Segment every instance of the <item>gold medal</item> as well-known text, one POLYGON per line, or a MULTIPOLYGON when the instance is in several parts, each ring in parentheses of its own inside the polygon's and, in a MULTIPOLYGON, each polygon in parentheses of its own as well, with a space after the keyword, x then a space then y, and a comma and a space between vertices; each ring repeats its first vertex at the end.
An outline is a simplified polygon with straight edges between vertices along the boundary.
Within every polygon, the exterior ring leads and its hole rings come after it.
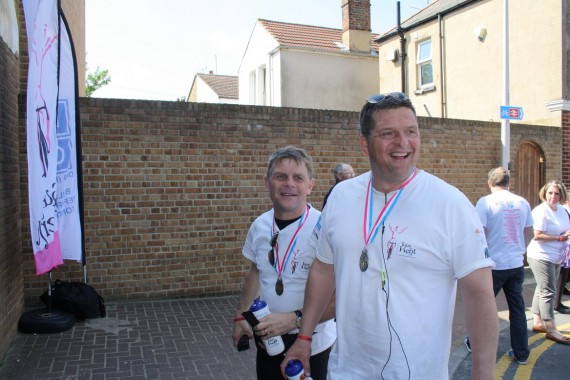
POLYGON ((284 287, 283 282, 281 278, 278 278, 277 282, 276 283, 275 288, 276 294, 280 296, 282 295, 284 291, 284 287))
POLYGON ((359 266, 361 271, 364 272, 368 269, 368 255, 366 247, 362 250, 362 251, 359 262, 359 266))

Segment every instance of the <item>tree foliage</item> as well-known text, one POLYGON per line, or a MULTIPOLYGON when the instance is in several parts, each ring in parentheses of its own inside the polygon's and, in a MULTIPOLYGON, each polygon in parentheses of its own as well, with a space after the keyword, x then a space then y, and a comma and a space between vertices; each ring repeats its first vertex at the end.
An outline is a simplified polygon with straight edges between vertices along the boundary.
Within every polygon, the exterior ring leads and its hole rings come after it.
POLYGON ((111 82, 111 78, 107 69, 101 70, 99 66, 98 66, 95 71, 87 74, 85 86, 85 92, 87 97, 91 97, 91 96, 95 91, 111 82))

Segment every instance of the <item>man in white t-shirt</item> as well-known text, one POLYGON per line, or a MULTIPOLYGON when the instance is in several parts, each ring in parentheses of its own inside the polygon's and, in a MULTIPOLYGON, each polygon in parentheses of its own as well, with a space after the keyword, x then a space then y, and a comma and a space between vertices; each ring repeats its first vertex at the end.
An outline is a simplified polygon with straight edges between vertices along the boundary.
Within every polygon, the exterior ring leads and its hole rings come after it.
POLYGON ((510 175, 504 167, 498 167, 488 172, 488 185, 492 194, 480 198, 476 204, 476 209, 483 225, 491 257, 495 263, 495 267, 492 272, 494 293, 496 297, 502 288, 507 301, 509 312, 511 349, 507 352, 511 359, 521 364, 526 364, 529 353, 527 325, 523 293, 524 271, 524 255, 527 247, 533 237, 533 220, 530 206, 527 200, 509 191, 510 175))
POLYGON ((325 380, 330 349, 336 338, 334 315, 334 298, 329 295, 330 302, 319 323, 314 328, 315 335, 302 337, 297 334, 302 319, 304 307, 304 291, 309 272, 316 253, 308 242, 320 217, 320 212, 307 204, 307 197, 311 192, 314 184, 312 160, 304 149, 289 146, 278 150, 270 157, 265 179, 265 184, 274 207, 260 216, 251 224, 243 249, 243 254, 251 263, 250 268, 245 277, 238 306, 234 317, 233 342, 236 347, 242 337, 252 338, 254 333, 258 338, 256 365, 257 379, 262 380, 272 380, 281 378, 280 364, 283 358, 283 353, 271 357, 258 339, 267 340, 281 335, 286 351, 297 338, 310 340, 312 350, 311 365, 316 366, 315 379, 325 380), (244 320, 242 313, 248 310, 254 299, 259 298, 266 302, 272 314, 259 319, 260 323, 253 328, 244 320))
MULTIPOLYGON (((482 225, 472 204, 460 191, 436 177, 416 168, 420 147, 420 133, 414 107, 404 93, 390 93, 370 97, 361 111, 359 140, 362 150, 369 158, 371 171, 338 184, 329 197, 311 241, 317 249, 317 257, 312 266, 307 285, 300 335, 310 335, 326 306, 328 297, 336 290, 337 341, 331 352, 328 367, 328 379, 433 379, 444 380, 449 378, 448 366, 457 286, 461 289, 465 309, 466 327, 473 344, 472 378, 493 380, 498 340, 498 316, 493 292, 491 270, 494 264, 489 257, 482 225)), ((310 344, 297 338, 281 365, 283 371, 288 360, 301 359, 306 375, 312 373, 309 362, 310 344)))

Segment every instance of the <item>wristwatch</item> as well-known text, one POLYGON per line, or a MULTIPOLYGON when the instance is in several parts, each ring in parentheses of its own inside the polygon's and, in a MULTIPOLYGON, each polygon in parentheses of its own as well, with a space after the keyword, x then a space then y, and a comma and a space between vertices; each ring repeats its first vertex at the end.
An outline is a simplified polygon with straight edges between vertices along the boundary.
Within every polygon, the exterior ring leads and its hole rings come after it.
POLYGON ((295 310, 296 318, 296 322, 297 328, 299 328, 301 327, 302 313, 300 310, 295 310))

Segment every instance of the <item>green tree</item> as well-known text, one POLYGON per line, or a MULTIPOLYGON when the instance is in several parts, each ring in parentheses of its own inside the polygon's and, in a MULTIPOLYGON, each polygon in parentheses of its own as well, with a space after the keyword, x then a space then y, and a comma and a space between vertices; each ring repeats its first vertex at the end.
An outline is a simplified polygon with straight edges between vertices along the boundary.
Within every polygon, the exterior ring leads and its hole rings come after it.
POLYGON ((107 69, 101 70, 99 65, 94 72, 88 72, 86 79, 85 88, 86 97, 90 97, 95 91, 111 82, 111 77, 109 76, 109 72, 107 69))

